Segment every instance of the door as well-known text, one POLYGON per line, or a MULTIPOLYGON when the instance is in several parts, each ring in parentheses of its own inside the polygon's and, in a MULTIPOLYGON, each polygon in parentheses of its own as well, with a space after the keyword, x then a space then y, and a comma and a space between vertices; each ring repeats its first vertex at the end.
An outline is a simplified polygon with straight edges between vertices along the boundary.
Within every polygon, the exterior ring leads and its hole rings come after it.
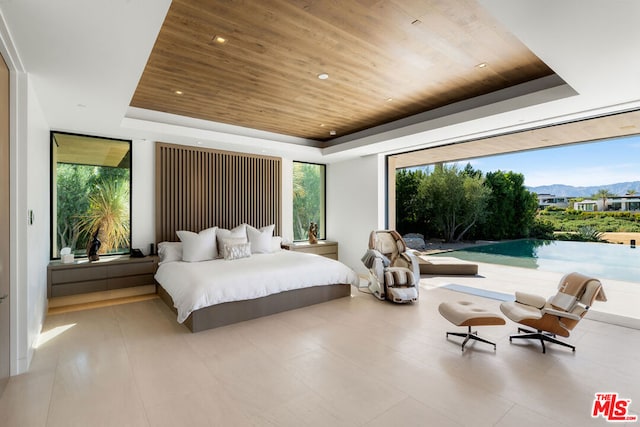
POLYGON ((10 200, 9 193, 10 165, 9 160, 9 121, 10 111, 9 94, 10 88, 8 67, 0 54, 0 396, 2 395, 10 374, 10 306, 9 302, 10 280, 9 268, 10 264, 10 237, 9 233, 10 209, 9 204, 10 200))

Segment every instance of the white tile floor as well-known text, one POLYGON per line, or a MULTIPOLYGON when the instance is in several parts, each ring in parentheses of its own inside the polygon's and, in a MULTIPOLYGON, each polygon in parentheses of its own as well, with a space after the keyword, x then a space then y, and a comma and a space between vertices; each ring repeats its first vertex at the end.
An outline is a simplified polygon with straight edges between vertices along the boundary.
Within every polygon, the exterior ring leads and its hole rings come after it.
POLYGON ((47 318, 44 331, 65 331, 38 347, 29 373, 12 378, 0 401, 0 425, 5 426, 375 426, 605 426, 605 419, 590 417, 595 392, 617 392, 623 398, 632 399, 631 409, 636 416, 640 411, 640 373, 636 356, 640 351, 640 331, 585 318, 568 339, 578 347, 575 353, 551 344, 543 355, 538 344, 509 344, 508 335, 516 330, 515 324, 478 328, 481 335, 497 342, 497 349, 475 342, 462 354, 455 338, 445 339, 445 331, 458 330, 437 313, 439 302, 466 299, 498 311, 498 301, 462 294, 437 287, 445 281, 461 283, 471 278, 423 278, 419 304, 395 306, 354 290, 352 297, 195 334, 175 322, 175 317, 161 301, 155 300, 51 316, 47 318))

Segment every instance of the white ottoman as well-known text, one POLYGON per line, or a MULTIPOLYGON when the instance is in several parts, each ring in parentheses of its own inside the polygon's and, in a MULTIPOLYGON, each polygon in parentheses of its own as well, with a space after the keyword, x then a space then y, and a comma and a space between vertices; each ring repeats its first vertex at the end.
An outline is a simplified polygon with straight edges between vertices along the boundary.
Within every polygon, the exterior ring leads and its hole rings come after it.
POLYGON ((476 331, 471 330, 471 326, 500 325, 506 324, 504 318, 499 314, 492 312, 469 301, 460 301, 452 303, 446 302, 441 303, 438 308, 441 315, 456 326, 467 326, 469 330, 465 333, 455 332, 446 332, 447 339, 451 335, 457 336, 465 338, 462 344, 462 352, 466 344, 470 339, 479 341, 493 345, 495 352, 496 344, 478 336, 476 331))

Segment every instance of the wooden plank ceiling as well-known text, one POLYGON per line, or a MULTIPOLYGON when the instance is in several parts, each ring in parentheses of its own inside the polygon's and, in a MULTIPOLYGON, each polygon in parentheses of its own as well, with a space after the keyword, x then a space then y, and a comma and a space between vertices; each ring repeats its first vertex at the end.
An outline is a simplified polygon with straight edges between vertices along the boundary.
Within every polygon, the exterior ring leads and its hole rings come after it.
POLYGON ((468 160, 481 157, 536 149, 553 147, 575 143, 590 142, 606 139, 640 134, 640 110, 623 113, 550 126, 481 139, 410 152, 390 156, 393 160, 395 168, 403 168, 440 163, 468 160))
POLYGON ((474 0, 173 0, 147 64, 131 102, 131 106, 322 141, 327 140, 552 74, 547 66, 495 20, 474 0), (330 77, 324 81, 317 77, 326 72, 330 77))

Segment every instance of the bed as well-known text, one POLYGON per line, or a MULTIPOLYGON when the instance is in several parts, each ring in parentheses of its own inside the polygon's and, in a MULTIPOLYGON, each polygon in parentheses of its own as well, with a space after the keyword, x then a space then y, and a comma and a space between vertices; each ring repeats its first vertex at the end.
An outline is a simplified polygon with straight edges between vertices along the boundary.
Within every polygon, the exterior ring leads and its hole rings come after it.
POLYGON ((221 259, 192 263, 181 261, 161 263, 155 277, 159 285, 159 296, 177 313, 177 321, 186 325, 192 332, 196 332, 331 300, 350 295, 351 285, 358 286, 358 275, 342 263, 318 255, 283 250, 267 254, 254 254, 249 257, 230 261, 221 259))
POLYGON ((216 227, 215 235, 218 240, 222 230, 231 235, 244 225, 255 233, 268 231, 269 238, 274 239, 274 251, 253 251, 247 259, 224 260, 210 254, 212 259, 186 263, 181 254, 168 261, 163 258, 156 274, 159 296, 191 331, 196 332, 344 297, 351 295, 351 286, 359 280, 355 272, 337 261, 311 254, 281 250, 278 236, 282 234, 282 158, 229 152, 199 147, 191 147, 157 142, 156 146, 155 191, 156 214, 155 227, 155 243, 160 252, 162 246, 177 248, 178 234, 186 230, 206 234, 216 227), (202 287, 213 286, 214 290, 205 291, 198 296, 184 296, 185 289, 202 287), (203 280, 196 272, 211 280, 203 280), (223 276, 227 284, 220 284, 223 276), (306 273, 299 273, 301 267, 306 273))

